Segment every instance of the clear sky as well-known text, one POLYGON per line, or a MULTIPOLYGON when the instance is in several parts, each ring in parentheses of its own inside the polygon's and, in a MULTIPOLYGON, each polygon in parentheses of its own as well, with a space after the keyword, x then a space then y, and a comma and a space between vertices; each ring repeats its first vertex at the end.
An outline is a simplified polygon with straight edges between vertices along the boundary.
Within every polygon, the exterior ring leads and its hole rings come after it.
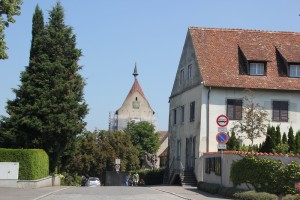
MULTIPOLYGON (((168 130, 169 105, 168 100, 171 92, 188 27, 193 26, 215 28, 233 28, 280 31, 300 32, 300 0, 147 0, 60 0, 65 10, 65 23, 73 28, 73 32, 77 37, 77 47, 82 49, 83 55, 79 63, 84 67, 80 72, 85 79, 87 84, 84 90, 85 98, 90 110, 85 119, 88 130, 100 129, 107 130, 108 126, 109 112, 120 108, 128 93, 134 81, 133 73, 135 62, 137 65, 139 74, 138 79, 146 97, 157 116, 157 130, 168 130)), ((5 30, 8 49, 9 60, 0 60, 1 71, 0 76, 0 115, 7 115, 5 109, 7 100, 16 98, 12 90, 20 85, 20 73, 29 62, 29 53, 31 40, 32 17, 37 3, 43 11, 46 23, 48 19, 48 12, 55 4, 57 0, 24 0, 21 10, 21 15, 16 18, 17 22, 5 30)))

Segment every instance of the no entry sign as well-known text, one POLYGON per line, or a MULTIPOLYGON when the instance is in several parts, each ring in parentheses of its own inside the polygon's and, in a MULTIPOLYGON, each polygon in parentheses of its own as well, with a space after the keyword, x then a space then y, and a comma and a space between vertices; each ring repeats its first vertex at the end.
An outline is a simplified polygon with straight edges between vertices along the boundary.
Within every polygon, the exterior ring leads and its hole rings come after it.
POLYGON ((217 121, 218 126, 223 127, 227 126, 229 122, 229 120, 227 116, 225 115, 219 115, 217 118, 216 123, 217 121))

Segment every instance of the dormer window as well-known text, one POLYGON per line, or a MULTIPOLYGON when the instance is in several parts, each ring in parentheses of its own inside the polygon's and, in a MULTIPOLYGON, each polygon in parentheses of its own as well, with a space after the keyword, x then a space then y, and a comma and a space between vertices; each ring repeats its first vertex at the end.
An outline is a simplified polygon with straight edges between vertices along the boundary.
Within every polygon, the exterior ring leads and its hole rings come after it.
POLYGON ((265 64, 263 63, 253 62, 252 64, 250 61, 250 67, 249 65, 250 71, 250 75, 256 76, 260 76, 265 75, 265 64))
POLYGON ((300 77, 300 64, 292 64, 294 65, 289 65, 289 76, 292 77, 300 77))

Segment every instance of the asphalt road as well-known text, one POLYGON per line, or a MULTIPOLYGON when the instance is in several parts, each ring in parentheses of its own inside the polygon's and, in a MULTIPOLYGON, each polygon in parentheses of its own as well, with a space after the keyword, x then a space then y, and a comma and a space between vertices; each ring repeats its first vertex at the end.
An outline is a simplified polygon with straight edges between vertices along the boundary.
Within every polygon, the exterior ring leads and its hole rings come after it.
POLYGON ((161 200, 180 200, 184 199, 195 200, 220 200, 225 198, 220 197, 201 192, 194 187, 168 186, 135 187, 117 186, 105 186, 103 187, 53 187, 34 189, 5 188, 0 188, 0 200, 81 200, 85 199, 92 200, 100 199, 103 200, 161 200))

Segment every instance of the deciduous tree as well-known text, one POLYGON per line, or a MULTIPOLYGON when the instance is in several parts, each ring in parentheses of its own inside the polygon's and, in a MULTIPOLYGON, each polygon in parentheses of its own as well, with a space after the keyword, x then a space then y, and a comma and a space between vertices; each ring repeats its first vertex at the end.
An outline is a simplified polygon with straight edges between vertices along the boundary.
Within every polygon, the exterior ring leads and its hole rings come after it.
POLYGON ((257 103, 254 102, 254 93, 250 91, 249 91, 247 95, 243 98, 243 104, 245 101, 245 104, 242 109, 242 119, 237 121, 234 125, 233 129, 237 134, 241 138, 249 139, 251 141, 251 145, 253 145, 255 139, 259 138, 263 135, 266 135, 266 131, 268 124, 268 114, 266 110, 261 106, 257 103))
POLYGON ((155 129, 153 125, 148 122, 144 121, 136 123, 134 122, 129 122, 128 125, 127 129, 124 131, 129 134, 130 134, 133 145, 137 148, 139 152, 139 156, 140 160, 144 160, 144 154, 145 152, 153 154, 155 154, 159 148, 160 144, 159 138, 158 136, 158 132, 155 132, 155 129))
POLYGON ((5 37, 5 33, 4 35, 5 28, 9 26, 9 23, 15 23, 14 15, 20 15, 21 6, 23 2, 23 0, 0 0, 0 59, 6 59, 9 57, 8 56, 5 51, 9 48, 6 46, 5 37))

